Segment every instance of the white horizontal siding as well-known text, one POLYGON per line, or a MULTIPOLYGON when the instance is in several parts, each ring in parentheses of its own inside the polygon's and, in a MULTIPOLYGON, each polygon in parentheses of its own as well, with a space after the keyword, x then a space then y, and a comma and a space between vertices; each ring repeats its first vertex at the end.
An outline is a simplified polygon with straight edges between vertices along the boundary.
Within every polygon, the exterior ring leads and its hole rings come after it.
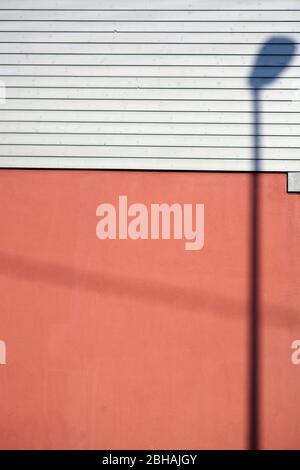
MULTIPOLYGON (((99 76, 80 76, 76 77, 72 76, 51 76, 51 83, 48 75, 38 76, 10 75, 6 75, 5 82, 7 90, 16 86, 40 88, 42 87, 53 88, 59 87, 64 89, 75 87, 84 89, 89 88, 103 88, 108 89, 117 88, 122 90, 128 88, 134 88, 138 93, 140 89, 175 89, 179 90, 187 88, 197 90, 199 89, 212 90, 227 88, 232 90, 245 89, 249 88, 248 81, 239 78, 223 77, 189 77, 191 76, 175 77, 166 76, 158 77, 139 77, 131 76, 121 77, 111 76, 107 77, 99 76)), ((272 83, 268 89, 286 90, 297 92, 299 79, 294 79, 288 76, 281 78, 272 83)), ((2 83, 4 79, 2 76, 2 83)))
MULTIPOLYGON (((103 3, 99 1, 97 5, 100 9, 91 11, 82 9, 85 5, 81 4, 80 10, 69 9, 43 10, 43 2, 38 5, 39 10, 20 10, 14 9, 1 11, 1 21, 26 21, 37 22, 41 21, 46 22, 52 21, 67 22, 115 22, 119 21, 126 22, 138 22, 142 21, 149 22, 155 21, 180 22, 188 21, 211 22, 232 22, 251 21, 256 23, 277 21, 275 22, 295 21, 300 20, 300 9, 268 10, 259 9, 251 10, 226 10, 226 5, 230 4, 223 0, 219 5, 220 10, 210 10, 192 9, 181 2, 184 7, 189 9, 179 10, 148 9, 144 10, 134 9, 125 9, 126 5, 131 6, 129 2, 123 3, 124 10, 110 8, 107 10, 100 10, 103 3), (226 12, 226 18, 224 18, 224 9, 226 12)), ((198 2, 197 7, 201 8, 205 2, 198 2)), ((151 7, 154 3, 150 0, 147 5, 151 7)), ((299 4, 294 3, 294 8, 299 8, 299 4)), ((170 4, 166 4, 172 7, 175 3, 170 4)), ((248 3, 248 7, 253 6, 248 3)), ((65 5, 64 1, 61 5, 65 5)))
MULTIPOLYGON (((107 112, 115 111, 134 112, 161 112, 184 113, 223 113, 238 114, 243 113, 250 114, 253 107, 251 100, 228 100, 222 101, 218 99, 214 100, 203 100, 167 99, 169 100, 151 99, 146 100, 140 99, 133 99, 129 100, 125 98, 107 99, 103 98, 95 99, 48 99, 39 98, 35 100, 29 99, 6 99, 5 110, 1 113, 12 111, 32 110, 45 111, 63 111, 86 112, 96 112, 100 111, 107 112)), ((263 104, 264 113, 298 114, 300 105, 297 108, 295 102, 292 108, 291 101, 277 101, 265 100, 263 104)))
MULTIPOLYGON (((0 81, 6 85, 6 103, 0 105, 0 167, 67 168, 104 168, 244 171, 253 169, 253 95, 248 79, 261 44, 275 35, 278 45, 263 74, 272 73, 280 55, 285 51, 279 40, 287 37, 300 44, 300 5, 299 0, 155 0, 13 0, 0 3, 0 81)), ((289 66, 261 95, 261 145, 262 171, 300 171, 300 48, 289 66)))
MULTIPOLYGON (((23 120, 17 122, 18 130, 16 134, 16 121, 0 121, 0 134, 13 134, 16 136, 24 134, 32 134, 36 135, 45 134, 55 134, 57 139, 62 138, 59 136, 72 134, 83 135, 90 139, 90 135, 131 135, 143 137, 144 136, 169 136, 173 143, 173 136, 205 138, 207 136, 213 136, 215 141, 223 138, 223 136, 231 136, 231 142, 239 141, 246 136, 249 147, 251 144, 250 139, 252 135, 252 124, 228 123, 230 124, 222 123, 217 124, 205 123, 166 123, 160 122, 156 123, 150 122, 103 122, 99 123, 93 122, 74 122, 46 121, 34 122, 23 120)), ((267 145, 267 140, 271 137, 281 138, 281 136, 289 138, 299 139, 300 124, 288 124, 266 124, 262 125, 262 134, 264 137, 264 145, 267 145)))
MULTIPOLYGON (((195 88, 191 87, 187 88, 150 88, 146 87, 138 88, 130 87, 124 91, 124 88, 114 87, 91 88, 87 87, 82 88, 78 87, 14 87, 6 88, 6 94, 7 100, 25 99, 38 100, 85 100, 130 100, 169 101, 183 100, 196 101, 252 101, 252 92, 248 89, 236 89, 216 88, 211 91, 211 88, 207 89, 195 88)), ((293 89, 282 89, 279 94, 277 89, 269 89, 262 92, 262 101, 274 101, 281 102, 288 101, 290 106, 292 99, 294 104, 299 100, 298 91, 293 89)), ((292 107, 289 106, 289 112, 292 107)))
POLYGON ((267 21, 227 21, 221 20, 212 22, 208 21, 163 21, 158 19, 151 21, 102 21, 104 20, 86 22, 86 21, 75 22, 71 21, 58 21, 54 20, 50 21, 4 21, 0 22, 0 32, 13 32, 18 33, 23 32, 62 33, 69 32, 77 34, 104 33, 135 33, 168 33, 183 34, 190 33, 212 35, 223 33, 230 33, 234 34, 245 33, 258 33, 262 32, 271 33, 299 33, 299 21, 279 21, 275 22, 267 21), (236 31, 233 31, 234 24, 236 31))
MULTIPOLYGON (((61 156, 60 157, 46 156, 41 157, 31 155, 25 157, 22 153, 22 157, 15 156, 13 157, 6 156, 2 161, 2 168, 27 168, 72 169, 76 168, 81 169, 121 169, 134 170, 138 169, 145 170, 172 170, 180 171, 184 170, 195 171, 252 171, 253 164, 252 159, 227 159, 217 157, 213 159, 200 158, 192 159, 156 157, 148 158, 136 157, 122 158, 98 157, 92 158, 86 155, 82 156, 73 156, 68 158, 61 156)), ((296 160, 268 160, 264 159, 261 163, 260 171, 273 172, 299 172, 299 162, 296 160)))
MULTIPOLYGON (((187 69, 187 74, 191 77, 191 72, 188 67, 197 67, 198 72, 200 67, 204 67, 208 74, 213 74, 211 67, 217 67, 217 73, 220 73, 221 68, 230 68, 229 73, 234 76, 237 72, 236 68, 246 67, 251 68, 255 59, 255 55, 221 54, 210 55, 190 54, 182 54, 178 55, 172 54, 94 54, 80 54, 72 55, 58 53, 56 54, 0 54, 0 65, 3 70, 8 66, 10 67, 17 66, 20 71, 28 72, 27 67, 34 66, 34 70, 29 69, 30 73, 35 73, 36 67, 41 66, 55 67, 54 71, 61 71, 59 67, 64 66, 64 70, 71 65, 75 69, 73 73, 80 73, 79 67, 92 67, 96 68, 97 72, 110 73, 111 67, 117 67, 117 71, 121 67, 125 74, 132 74, 137 75, 137 68, 144 72, 144 67, 147 67, 145 72, 155 73, 158 67, 159 72, 166 67, 172 68, 175 72, 169 70, 170 74, 184 73, 181 71, 187 69), (128 67, 135 67, 134 72, 128 67)), ((278 65, 278 56, 272 55, 268 62, 269 67, 278 65)), ((300 68, 300 56, 295 56, 290 66, 296 67, 300 68)))
MULTIPOLYGON (((53 56, 53 60, 58 55, 74 55, 87 54, 88 56, 109 55, 115 55, 119 54, 134 55, 138 54, 147 56, 152 55, 163 54, 167 56, 174 55, 185 55, 204 56, 208 58, 211 55, 218 55, 221 60, 223 55, 244 57, 248 55, 255 57, 256 49, 253 48, 253 43, 248 44, 246 43, 241 44, 235 43, 234 49, 231 43, 183 43, 185 42, 169 43, 156 42, 154 43, 140 42, 140 43, 107 42, 93 43, 91 49, 91 44, 78 41, 74 43, 68 42, 21 42, 4 42, 0 43, 0 54, 20 54, 24 55, 31 54, 33 58, 36 53, 40 55, 49 54, 53 56)), ((282 53, 284 49, 278 44, 274 55, 282 53)))
MULTIPOLYGON (((164 44, 168 43, 175 44, 204 44, 208 43, 219 44, 249 44, 254 45, 253 53, 258 50, 257 46, 261 45, 270 35, 276 33, 276 31, 271 32, 266 30, 261 27, 260 32, 246 32, 237 30, 238 23, 234 23, 230 31, 224 32, 216 32, 212 30, 210 33, 201 31, 193 32, 181 32, 175 29, 171 31, 166 31, 146 32, 143 30, 139 31, 123 32, 118 31, 94 32, 89 31, 85 32, 79 32, 63 31, 57 32, 17 30, 19 31, 0 31, 0 43, 12 42, 16 43, 25 42, 42 43, 40 42, 53 43, 68 43, 79 44, 106 43, 123 44, 121 43, 147 44, 151 43, 158 44, 164 44)), ((296 41, 299 37, 299 33, 289 33, 287 27, 287 31, 279 33, 284 37, 287 33, 290 38, 296 41)))
MULTIPOLYGON (((244 147, 251 150, 252 143, 252 139, 250 135, 244 136, 238 136, 237 134, 221 135, 200 135, 189 134, 188 136, 175 134, 168 135, 150 133, 146 134, 126 133, 122 134, 122 144, 120 144, 120 135, 113 133, 105 133, 101 132, 93 134, 83 135, 80 133, 61 133, 55 132, 49 133, 1 133, 1 142, 0 146, 11 146, 50 145, 73 146, 75 145, 87 147, 118 147, 123 146, 127 147, 132 146, 141 148, 141 154, 144 150, 146 146, 148 154, 148 147, 160 147, 170 148, 179 147, 182 154, 182 149, 199 148, 199 156, 203 148, 205 148, 204 153, 208 153, 207 149, 223 148, 230 149, 234 148, 241 149, 241 155, 244 151, 244 147)), ((271 154, 264 149, 272 148, 273 156, 282 154, 276 149, 286 148, 285 156, 292 158, 298 153, 293 150, 300 150, 300 136, 280 136, 273 135, 264 137, 264 147, 262 147, 263 157, 271 154)))
POLYGON ((226 10, 230 9, 237 10, 260 10, 264 9, 273 10, 282 10, 295 9, 299 8, 299 0, 251 0, 251 2, 244 0, 223 0, 220 4, 220 0, 135 0, 87 0, 84 2, 81 0, 46 0, 42 1, 36 0, 10 0, 9 5, 5 8, 20 9, 36 9, 45 10, 52 9, 63 10, 67 9, 98 10, 106 9, 137 10, 141 9, 150 10, 183 10, 203 10, 207 9, 222 10, 226 10))
MULTIPOLYGON (((225 113, 223 112, 202 112, 196 111, 192 112, 152 111, 148 112, 144 111, 97 111, 93 112, 89 111, 75 111, 71 110, 67 111, 62 110, 58 111, 54 110, 26 110, 22 109, 21 111, 15 110, 6 110, 1 112, 1 117, 0 121, 5 122, 10 121, 16 122, 16 133, 17 131, 17 123, 21 121, 40 122, 42 121, 69 122, 103 123, 108 122, 112 123, 117 122, 139 123, 143 122, 147 123, 187 123, 191 125, 195 123, 202 124, 220 124, 224 123, 231 124, 235 124, 244 123, 252 125, 251 115, 247 112, 238 113, 229 111, 225 113)), ((273 112, 275 113, 264 113, 263 118, 263 123, 274 124, 299 124, 299 112, 283 113, 273 112)))
MULTIPOLYGON (((182 145, 182 147, 176 146, 138 146, 122 144, 120 145, 104 145, 100 146, 88 144, 78 145, 73 144, 63 145, 56 143, 57 147, 44 143, 45 144, 30 145, 2 144, 0 147, 0 155, 4 157, 7 156, 21 156, 25 153, 27 155, 37 157, 43 156, 62 157, 96 157, 133 158, 137 159, 141 158, 165 158, 172 159, 179 158, 183 160, 194 159, 206 159, 221 160, 225 159, 244 160, 251 160, 253 153, 251 148, 217 146, 203 147, 182 145), (56 151, 59 146, 59 152, 56 151)), ((263 148, 263 159, 277 161, 299 160, 299 148, 293 148, 285 149, 283 148, 263 148)))

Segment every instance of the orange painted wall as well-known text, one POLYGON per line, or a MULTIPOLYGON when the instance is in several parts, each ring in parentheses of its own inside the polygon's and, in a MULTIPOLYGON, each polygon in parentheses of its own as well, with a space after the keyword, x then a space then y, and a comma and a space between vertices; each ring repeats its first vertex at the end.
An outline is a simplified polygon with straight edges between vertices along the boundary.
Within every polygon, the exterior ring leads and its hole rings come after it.
MULTIPOLYGON (((0 260, 0 337, 7 345, 7 364, 0 366, 0 449, 82 449, 243 448, 247 447, 249 363, 249 239, 250 176, 242 173, 184 173, 84 171, 42 171, 0 170, 1 201, 0 260), (120 194, 128 195, 129 203, 205 203, 205 245, 202 251, 185 251, 183 241, 101 241, 96 238, 96 207, 103 202, 117 203, 120 194)), ((266 174, 261 177, 262 288, 261 413, 261 445, 265 448, 300 448, 300 367, 291 364, 291 341, 300 338, 300 196, 286 194, 286 174, 266 174)))

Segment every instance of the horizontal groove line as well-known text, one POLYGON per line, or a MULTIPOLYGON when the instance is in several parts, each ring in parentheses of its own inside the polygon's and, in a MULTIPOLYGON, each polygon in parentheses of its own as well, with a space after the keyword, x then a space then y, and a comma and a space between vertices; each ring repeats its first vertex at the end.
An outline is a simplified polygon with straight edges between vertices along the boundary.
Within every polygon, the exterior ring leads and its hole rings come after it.
POLYGON ((129 157, 117 156, 119 157, 96 156, 91 156, 87 155, 83 157, 84 156, 61 156, 45 155, 41 156, 21 155, 0 155, 0 165, 1 163, 1 158, 40 158, 38 159, 47 158, 51 158, 55 159, 59 158, 66 159, 88 159, 86 158, 95 159, 123 159, 146 160, 160 159, 165 160, 186 160, 184 161, 193 160, 206 160, 229 161, 246 161, 250 162, 257 161, 271 161, 279 163, 280 162, 285 162, 287 161, 296 162, 300 161, 300 159, 287 159, 289 158, 281 159, 276 159, 264 158, 260 159, 250 158, 236 158, 228 157, 224 158, 216 157, 169 157, 165 156, 157 157, 139 157, 133 156, 129 157))
POLYGON ((41 12, 48 11, 62 12, 75 11, 85 12, 86 11, 105 11, 110 12, 114 11, 131 12, 141 11, 146 12, 158 12, 162 11, 167 12, 179 11, 184 12, 203 12, 201 11, 210 12, 224 12, 228 11, 239 12, 245 12, 253 11, 257 12, 266 11, 274 12, 272 11, 289 12, 293 12, 300 11, 300 9, 135 9, 118 9, 114 8, 108 9, 64 9, 57 8, 53 9, 41 9, 35 8, 37 9, 27 8, 0 8, 0 11, 37 11, 41 12))
MULTIPOLYGON (((134 145, 122 144, 105 144, 101 145, 93 144, 49 144, 25 143, 16 143, 12 144, 6 143, 0 143, 0 146, 19 146, 50 147, 96 147, 107 148, 111 147, 132 148, 181 148, 185 149, 190 148, 206 148, 213 149, 211 148, 226 149, 253 149, 253 146, 214 146, 210 145, 202 146, 196 145, 192 146, 178 145, 134 145)), ((263 147, 265 146, 260 146, 261 149, 278 149, 283 150, 296 149, 300 149, 300 147, 285 147, 271 146, 263 147)))
POLYGON ((63 86, 65 87, 57 86, 11 86, 9 85, 4 88, 9 89, 62 89, 78 89, 82 90, 91 89, 105 89, 109 90, 112 89, 116 89, 123 90, 121 89, 140 90, 201 90, 252 90, 254 89, 280 91, 295 91, 299 88, 259 88, 251 88, 247 87, 241 88, 233 87, 235 88, 224 87, 226 88, 220 87, 143 87, 123 87, 121 86, 117 87, 101 86, 103 87, 83 86, 63 86))
MULTIPOLYGON (((191 125, 227 125, 249 125, 258 124, 258 122, 243 122, 245 123, 237 122, 227 122, 223 123, 217 122, 211 122, 203 121, 199 122, 189 121, 141 121, 80 121, 46 120, 10 120, 1 120, 0 118, 0 122, 9 122, 18 123, 22 122, 27 123, 59 123, 70 124, 68 123, 77 124, 82 124, 86 123, 91 124, 165 124, 180 125, 184 124, 191 125)), ((298 123, 264 123, 264 125, 284 125, 289 126, 291 125, 296 126, 300 126, 300 122, 298 123)))
MULTIPOLYGON (((55 52, 51 53, 44 53, 36 52, 38 53, 26 52, 0 52, 0 55, 29 55, 54 56, 76 56, 80 55, 85 56, 199 56, 220 56, 243 57, 245 56, 254 57, 258 56, 255 53, 251 54, 244 54, 236 53, 238 54, 224 53, 153 53, 149 52, 145 53, 142 52, 138 53, 104 53, 100 52, 94 53, 80 53, 82 52, 74 53, 59 53, 55 52)), ((288 54, 260 54, 260 57, 286 57, 288 54)), ((300 56, 300 54, 295 54, 292 56, 300 56)))
POLYGON ((45 19, 0 19, 0 22, 24 22, 22 23, 31 22, 47 22, 82 23, 192 23, 256 23, 299 23, 300 20, 199 20, 183 19, 177 20, 159 19, 145 20, 141 19, 137 20, 129 19, 106 19, 102 20, 86 19, 51 19, 53 20, 45 19))
MULTIPOLYGON (((66 109, 68 110, 62 109, 51 109, 43 108, 45 109, 35 108, 17 108, 1 109, 2 113, 4 111, 23 111, 21 112, 27 111, 34 112, 38 111, 38 112, 42 111, 53 112, 124 112, 133 112, 156 113, 154 112, 161 113, 206 113, 204 114, 211 113, 209 114, 216 113, 223 113, 242 114, 240 113, 248 114, 250 111, 233 111, 229 110, 221 111, 208 111, 186 110, 143 110, 135 109, 137 110, 116 109, 118 110, 112 109, 66 109)), ((299 114, 299 112, 295 111, 268 111, 268 114, 299 114)))
MULTIPOLYGON (((139 42, 107 41, 71 41, 73 42, 59 41, 0 41, 0 44, 115 44, 136 44, 151 45, 155 44, 168 45, 174 44, 187 45, 247 45, 261 45, 261 42, 254 43, 246 42, 242 43, 236 42, 235 43, 229 42, 155 42, 151 41, 147 42, 143 42, 137 41, 139 42)), ((287 45, 284 43, 274 43, 274 45, 287 45)), ((295 42, 296 45, 300 44, 300 42, 295 42)))
MULTIPOLYGON (((4 134, 13 135, 71 135, 96 136, 100 135, 119 136, 166 136, 170 137, 179 136, 208 137, 206 136, 222 137, 226 136, 233 137, 254 137, 258 136, 267 137, 300 137, 300 134, 231 134, 201 133, 178 133, 174 134, 166 133, 125 133, 95 132, 90 133, 78 132, 25 132, 11 131, 7 132, 3 131, 0 131, 0 135, 4 134)), ((15 145, 13 144, 7 144, 10 145, 15 145)))
MULTIPOLYGON (((43 97, 5 97, 6 101, 9 100, 44 100, 51 101, 145 101, 164 102, 168 101, 173 102, 181 102, 185 101, 190 102, 249 102, 261 102, 292 103, 296 103, 300 101, 300 100, 284 99, 281 100, 269 99, 264 100, 258 99, 197 99, 187 98, 189 99, 181 98, 142 98, 71 98, 49 97, 51 98, 43 97)), ((1 104, 0 107, 1 110, 1 104)))
MULTIPOLYGON (((37 63, 7 63, 1 63, 0 66, 3 67, 15 66, 18 67, 70 67, 105 67, 139 67, 137 68, 146 67, 154 67, 152 68, 161 67, 172 67, 201 68, 205 67, 214 68, 218 67, 221 68, 250 68, 252 65, 239 65, 225 64, 221 65, 215 64, 203 64, 199 65, 193 64, 131 64, 81 64, 76 63, 72 64, 57 64, 47 63, 43 64, 37 63)), ((256 65, 256 68, 278 68, 278 65, 256 65)), ((300 67, 300 65, 291 65, 289 68, 291 69, 300 67)))
MULTIPOLYGON (((247 78, 242 76, 225 76, 227 77, 221 76, 177 76, 173 75, 169 76, 159 75, 143 75, 139 76, 131 75, 123 75, 116 77, 109 75, 56 75, 44 75, 36 74, 32 75, 28 74, 0 74, 0 77, 30 77, 35 78, 39 77, 54 78, 100 78, 122 78, 132 78, 137 79, 147 78, 171 79, 175 78, 186 79, 239 79, 239 80, 247 78)), ((263 79, 270 78, 275 78, 271 76, 257 76, 254 78, 258 79, 263 78, 263 79)), ((300 77, 295 77, 281 77, 281 79, 299 79, 300 77)))
MULTIPOLYGON (((94 34, 144 34, 168 34, 172 33, 181 34, 241 34, 274 34, 274 31, 182 31, 178 30, 174 31, 165 31, 167 30, 159 31, 135 31, 127 30, 117 31, 113 30, 109 31, 105 30, 104 31, 100 30, 96 31, 86 30, 82 31, 76 30, 68 30, 64 31, 52 30, 14 30, 10 29, 8 30, 0 30, 0 33, 46 33, 65 34, 69 33, 74 34, 87 34, 85 33, 94 34)), ((289 31, 277 31, 277 33, 284 34, 291 34, 291 30, 289 31)), ((295 31, 292 34, 300 34, 296 31, 295 31)))

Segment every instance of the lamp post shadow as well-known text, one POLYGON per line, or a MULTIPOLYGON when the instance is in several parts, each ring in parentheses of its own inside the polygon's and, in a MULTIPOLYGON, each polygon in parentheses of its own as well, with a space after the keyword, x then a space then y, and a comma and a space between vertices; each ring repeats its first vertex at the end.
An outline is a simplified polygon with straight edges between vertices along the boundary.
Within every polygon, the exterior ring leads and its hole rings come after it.
POLYGON ((289 64, 295 52, 296 46, 295 42, 286 37, 274 36, 264 43, 256 57, 249 79, 249 83, 252 92, 253 110, 253 159, 250 190, 250 228, 251 232, 250 253, 250 279, 249 288, 250 300, 249 323, 249 399, 248 408, 249 412, 248 421, 249 425, 248 432, 248 448, 252 450, 260 449, 260 224, 260 172, 263 168, 261 162, 261 90, 272 83, 289 64), (277 53, 280 46, 280 54, 277 53))

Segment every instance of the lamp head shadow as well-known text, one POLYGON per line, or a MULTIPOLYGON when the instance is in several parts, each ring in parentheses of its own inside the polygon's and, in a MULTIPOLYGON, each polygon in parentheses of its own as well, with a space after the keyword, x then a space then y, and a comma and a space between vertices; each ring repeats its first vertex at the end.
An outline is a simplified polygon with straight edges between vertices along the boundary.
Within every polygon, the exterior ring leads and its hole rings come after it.
POLYGON ((274 80, 278 78, 281 73, 289 64, 294 55, 296 49, 296 45, 294 41, 286 37, 274 36, 264 43, 256 57, 256 60, 251 71, 249 78, 250 87, 254 89, 260 89, 271 84, 274 80))

